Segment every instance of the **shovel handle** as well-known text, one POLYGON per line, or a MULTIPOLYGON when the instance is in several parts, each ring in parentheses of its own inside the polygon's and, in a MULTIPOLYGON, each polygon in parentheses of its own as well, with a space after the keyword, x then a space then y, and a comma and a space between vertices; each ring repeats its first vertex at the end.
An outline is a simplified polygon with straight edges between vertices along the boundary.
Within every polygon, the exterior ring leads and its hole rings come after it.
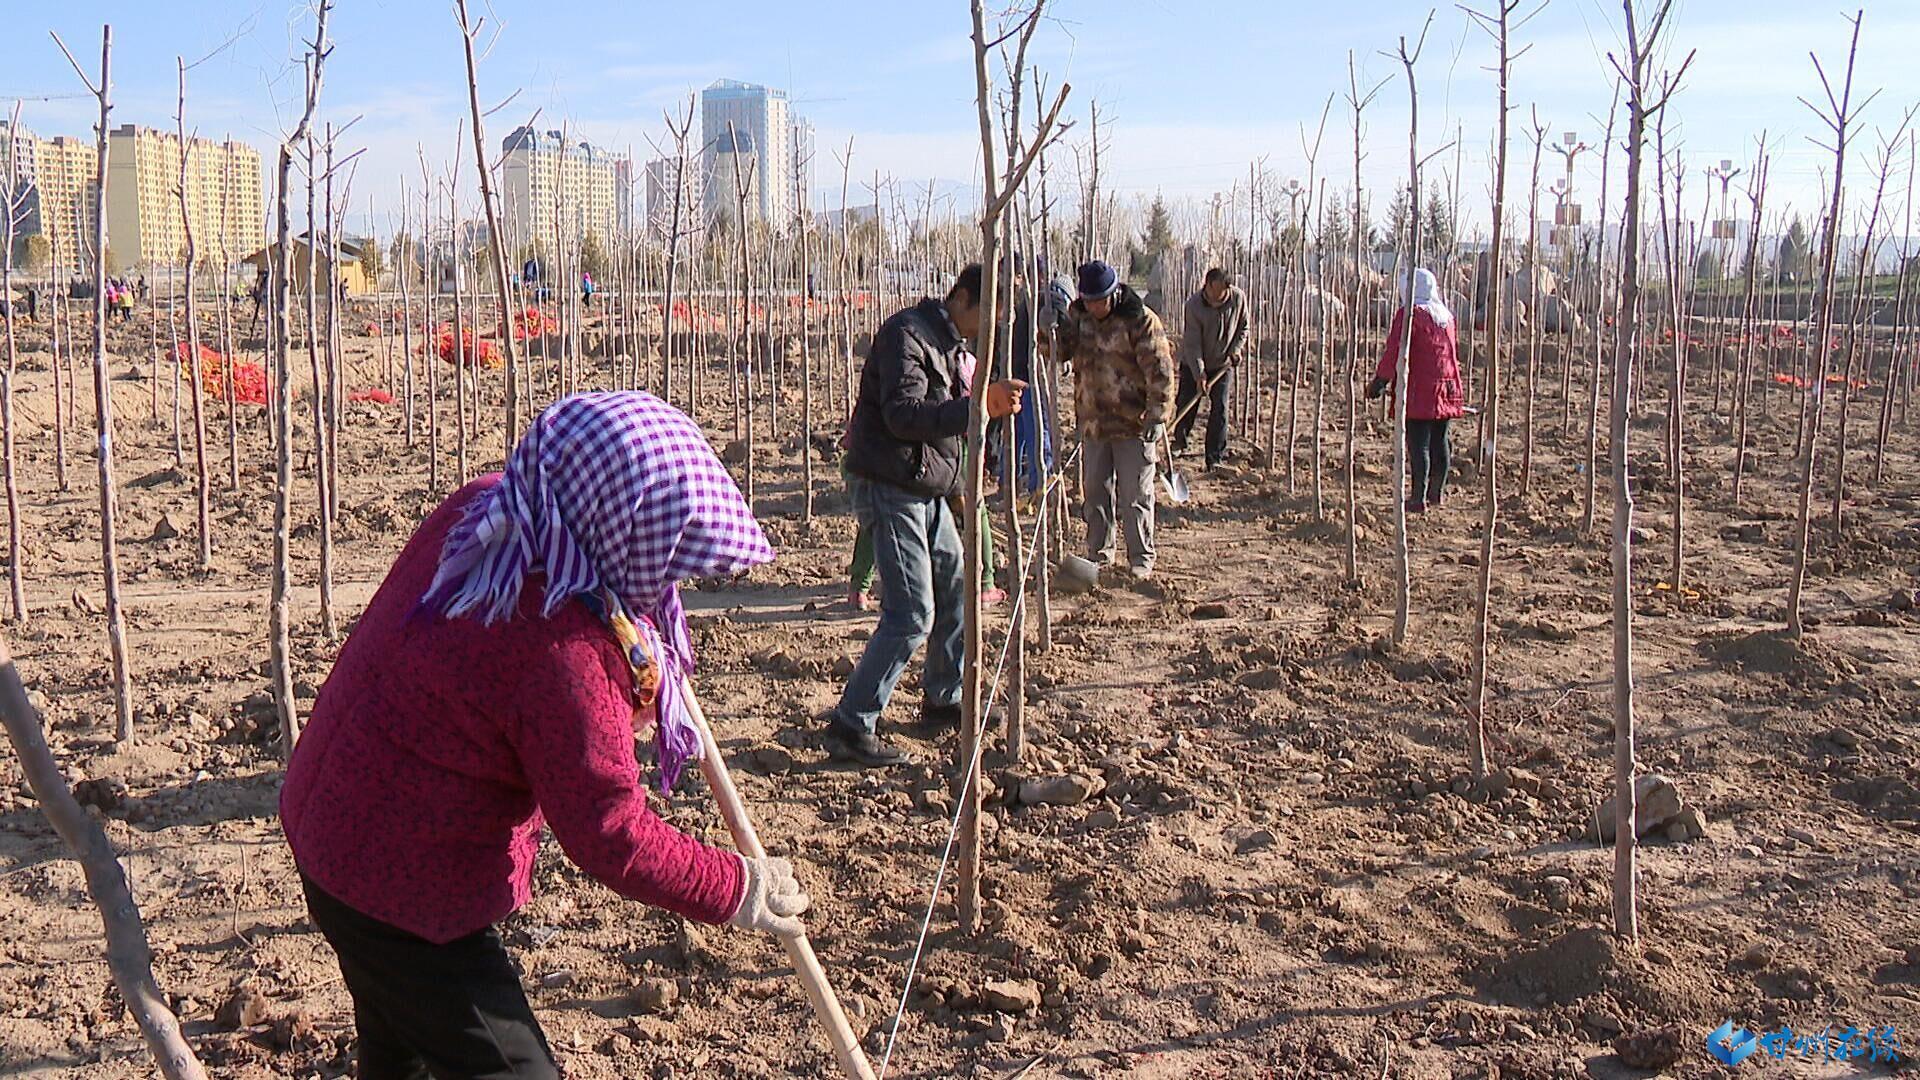
MULTIPOLYGON (((857 1080, 873 1080, 874 1073, 804 932, 797 936, 780 938, 812 1007, 825 1032, 843 1072, 857 1080)), ((766 853, 730 775, 710 727, 689 682, 683 683, 682 701, 700 735, 702 746, 701 767, 737 849, 750 858, 765 858, 766 853)))

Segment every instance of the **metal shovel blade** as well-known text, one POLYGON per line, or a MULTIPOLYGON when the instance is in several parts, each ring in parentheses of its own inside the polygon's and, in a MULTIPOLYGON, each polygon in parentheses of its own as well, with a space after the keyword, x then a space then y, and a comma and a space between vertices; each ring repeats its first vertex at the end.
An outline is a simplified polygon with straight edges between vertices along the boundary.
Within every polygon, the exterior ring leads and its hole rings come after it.
POLYGON ((1160 474, 1163 489, 1169 502, 1176 504, 1186 504, 1192 495, 1185 475, 1172 467, 1160 474))

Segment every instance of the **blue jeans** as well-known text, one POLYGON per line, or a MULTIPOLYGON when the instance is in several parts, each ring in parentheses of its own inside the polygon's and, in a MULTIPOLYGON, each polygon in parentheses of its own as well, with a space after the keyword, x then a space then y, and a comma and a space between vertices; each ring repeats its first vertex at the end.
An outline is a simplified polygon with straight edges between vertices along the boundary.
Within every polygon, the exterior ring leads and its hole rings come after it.
POLYGON ((859 526, 872 531, 875 560, 881 588, 881 611, 877 626, 848 682, 835 713, 835 722, 855 731, 872 733, 912 655, 925 643, 929 646, 923 680, 923 707, 956 705, 960 702, 963 649, 963 548, 953 512, 945 499, 924 497, 890 485, 853 477, 850 489, 859 526))

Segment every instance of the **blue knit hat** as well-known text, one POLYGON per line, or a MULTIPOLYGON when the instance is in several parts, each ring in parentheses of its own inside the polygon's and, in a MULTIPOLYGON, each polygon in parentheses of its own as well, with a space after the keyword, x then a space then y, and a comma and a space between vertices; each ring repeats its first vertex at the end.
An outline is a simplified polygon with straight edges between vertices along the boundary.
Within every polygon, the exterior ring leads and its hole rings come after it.
POLYGON ((1078 293, 1083 300, 1101 300, 1110 297, 1118 290, 1120 283, 1116 270, 1103 261, 1095 260, 1081 265, 1078 270, 1078 293))

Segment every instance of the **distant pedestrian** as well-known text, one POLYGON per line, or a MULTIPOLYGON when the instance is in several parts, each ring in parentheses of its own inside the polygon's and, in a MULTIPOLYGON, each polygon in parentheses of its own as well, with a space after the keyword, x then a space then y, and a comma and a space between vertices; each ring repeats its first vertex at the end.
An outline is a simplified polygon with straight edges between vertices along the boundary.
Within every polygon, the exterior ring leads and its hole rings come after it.
POLYGON ((1231 397, 1232 373, 1241 359, 1248 328, 1245 295, 1223 268, 1208 269, 1202 288, 1186 300, 1180 352, 1179 385, 1172 441, 1175 452, 1184 452, 1199 415, 1199 399, 1203 388, 1208 394, 1205 440, 1205 464, 1210 470, 1224 459, 1228 445, 1227 404, 1231 397))
POLYGON ((1074 367, 1077 416, 1081 429, 1084 508, 1089 556, 1102 565, 1114 562, 1117 509, 1131 574, 1137 581, 1151 578, 1155 559, 1155 477, 1158 448, 1174 403, 1173 359, 1160 321, 1109 264, 1097 260, 1079 267, 1078 298, 1070 306, 1060 332, 1061 356, 1074 367))
POLYGON ((1407 512, 1418 513, 1441 506, 1450 463, 1448 436, 1449 421, 1464 415, 1464 394, 1457 366, 1455 316, 1440 297, 1435 276, 1423 267, 1413 274, 1413 318, 1410 332, 1405 307, 1396 312, 1381 360, 1368 390, 1369 399, 1381 397, 1392 389, 1403 333, 1410 333, 1407 390, 1407 450, 1411 463, 1412 492, 1406 503, 1407 512))

